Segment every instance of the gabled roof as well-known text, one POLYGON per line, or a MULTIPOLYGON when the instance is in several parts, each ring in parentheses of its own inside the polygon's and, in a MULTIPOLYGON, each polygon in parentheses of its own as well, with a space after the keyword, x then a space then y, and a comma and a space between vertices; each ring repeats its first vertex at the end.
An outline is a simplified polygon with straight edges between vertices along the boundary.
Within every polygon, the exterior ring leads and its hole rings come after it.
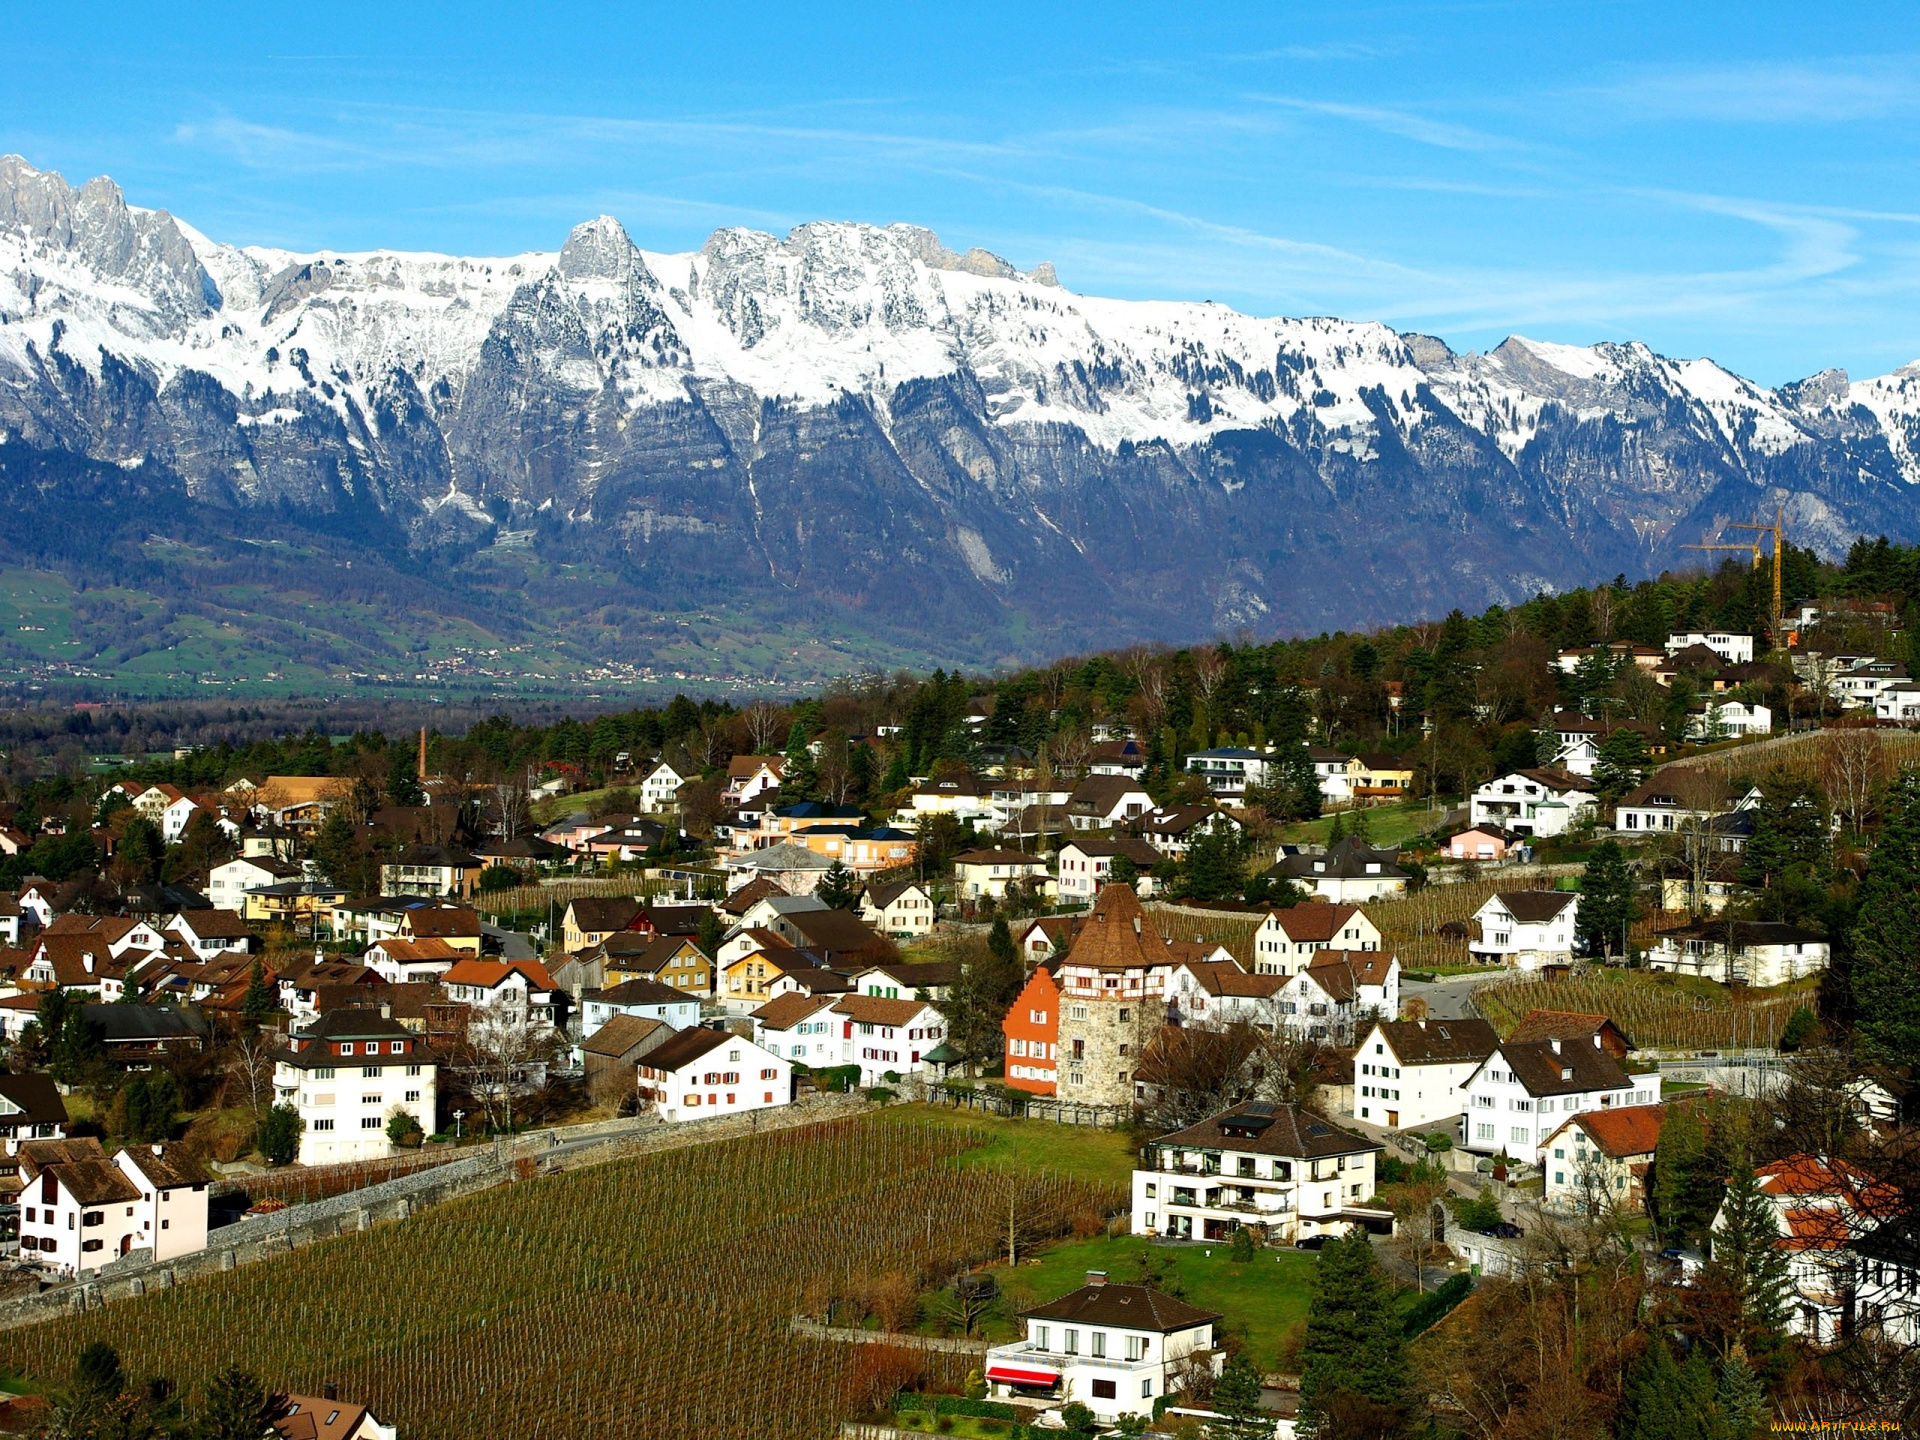
POLYGON ((1256 999, 1269 999, 1288 983, 1289 976, 1274 974, 1250 974, 1232 961, 1187 961, 1186 968, 1204 991, 1217 997, 1238 997, 1256 999))
POLYGON ((721 908, 729 914, 740 917, 757 902, 767 897, 785 894, 775 882, 764 876, 757 876, 730 894, 722 903, 721 908))
POLYGON ((820 1011, 834 1007, 839 997, 832 994, 817 994, 795 991, 778 996, 752 1012, 751 1017, 768 1030, 784 1031, 810 1018, 820 1011))
POLYGON ((869 884, 864 891, 863 902, 875 910, 883 910, 909 891, 918 890, 926 894, 926 887, 916 880, 900 880, 889 882, 869 884))
POLYGON ((1101 969, 1140 969, 1169 963, 1173 957, 1164 938, 1149 921, 1133 888, 1122 884, 1108 884, 1100 890, 1065 960, 1067 966, 1101 969))
POLYGON ((625 1056, 663 1031, 672 1032, 672 1027, 658 1019, 619 1014, 614 1016, 580 1043, 582 1053, 612 1058, 625 1056))
POLYGON ((1591 1042, 1596 1035, 1604 1037, 1610 1032, 1613 1040, 1623 1052, 1632 1048, 1623 1031, 1605 1014, 1532 1009, 1524 1017, 1508 1038, 1520 1041, 1556 1038, 1591 1042))
POLYGON ((1519 923, 1544 923, 1553 919, 1578 899, 1576 891, 1523 890, 1498 892, 1495 897, 1519 923))
POLYGON ((457 936, 466 937, 480 934, 480 923, 477 915, 472 909, 445 907, 423 907, 407 911, 406 922, 416 938, 457 936))
POLYGON ((1145 1286, 1102 1283, 1087 1285, 1047 1304, 1022 1313, 1022 1318, 1061 1321, 1164 1334, 1200 1326, 1222 1318, 1218 1313, 1205 1311, 1145 1286))
POLYGON ((1289 939, 1296 943, 1329 943, 1354 915, 1361 913, 1359 907, 1349 904, 1303 903, 1290 908, 1271 910, 1267 915, 1289 939))
POLYGON ((1141 869, 1150 869, 1166 858, 1148 842, 1138 837, 1124 835, 1093 838, 1076 833, 1073 838, 1064 840, 1060 847, 1061 852, 1072 849, 1089 858, 1126 858, 1141 869))
POLYGON ((1200 825, 1213 823, 1216 817, 1227 822, 1232 829, 1241 828, 1239 822, 1217 806, 1206 804, 1186 804, 1159 808, 1140 817, 1132 824, 1140 834, 1176 838, 1187 835, 1200 825))
POLYGON ((466 953, 456 949, 439 937, 429 937, 415 940, 393 937, 379 941, 369 948, 379 950, 395 963, 429 963, 443 961, 451 963, 461 958, 466 953))
POLYGON ((856 994, 847 994, 834 1003, 833 1010, 856 1023, 889 1026, 905 1026, 929 1007, 929 1003, 911 999, 898 999, 856 994))
POLYGON ((576 928, 587 933, 603 933, 623 931, 638 915, 641 907, 639 899, 631 897, 575 897, 569 906, 576 928))
POLYGON ((206 1176, 198 1162, 177 1147, 169 1146, 127 1146, 120 1153, 158 1190, 184 1188, 206 1183, 206 1176))
POLYGON ((1844 1199, 1865 1210, 1890 1213, 1899 1200, 1898 1191, 1842 1159, 1801 1153, 1792 1155, 1757 1169, 1756 1174, 1762 1191, 1772 1197, 1812 1197, 1844 1199))
POLYGON ((286 1398, 287 1413, 272 1423, 281 1440, 348 1440, 359 1432, 363 1420, 368 1414, 367 1406, 319 1397, 288 1394, 286 1398))
POLYGON ((1110 775, 1089 775, 1080 781, 1071 793, 1066 808, 1074 814, 1108 816, 1128 797, 1145 793, 1140 782, 1128 776, 1110 775))
POLYGON ((523 977, 528 987, 533 991, 550 992, 558 987, 543 963, 533 960, 489 961, 468 958, 455 963, 441 977, 441 982, 447 986, 464 985, 491 990, 500 986, 516 973, 523 977))
POLYGON ((953 862, 956 866, 965 865, 1011 865, 1044 869, 1047 863, 1043 857, 1004 848, 984 848, 966 851, 955 856, 953 862))
POLYGON ((740 1038, 721 1031, 697 1027, 680 1031, 663 1045, 644 1056, 644 1063, 652 1068, 665 1071, 676 1071, 692 1063, 725 1044, 738 1042, 740 1038))
POLYGON ((55 1083, 49 1075, 35 1072, 17 1074, 0 1073, 0 1096, 19 1108, 19 1119, 12 1123, 64 1125, 70 1117, 55 1083))
POLYGON ((617 985, 589 993, 584 997, 600 1003, 618 1006, 685 1004, 697 1004, 697 998, 683 991, 642 976, 626 980, 617 985))
POLYGON ((1301 1159, 1319 1158, 1384 1150, 1384 1145, 1343 1129, 1293 1104, 1251 1102, 1231 1108, 1185 1129, 1160 1136, 1152 1143, 1179 1148, 1232 1150, 1301 1159))
POLYGON ((1530 1095, 1536 1097, 1632 1088, 1632 1082, 1611 1055, 1586 1043, 1547 1040, 1502 1042, 1498 1053, 1530 1095))
POLYGON ((1308 880, 1333 879, 1405 879, 1407 873, 1396 866, 1397 851, 1373 849, 1354 837, 1346 837, 1330 846, 1321 855, 1301 854, 1291 855, 1274 867, 1287 877, 1308 880))
POLYGON ((1394 961, 1393 952, 1341 950, 1328 948, 1314 953, 1304 973, 1335 1001, 1355 1002, 1361 986, 1381 987, 1387 983, 1394 961))
POLYGON ((249 938, 251 934, 242 916, 236 911, 210 908, 203 910, 182 911, 175 920, 175 928, 188 928, 195 937, 201 940, 249 938))
POLYGON ((1499 1040, 1493 1026, 1483 1018, 1453 1020, 1383 1021, 1377 1026, 1400 1065, 1453 1064, 1484 1061, 1498 1048, 1499 1040))
POLYGON ((405 1026, 370 1007, 343 1007, 326 1013, 295 1033, 292 1038, 300 1042, 325 1040, 404 1039, 412 1034, 405 1026))
POLYGON ((1660 1104, 1585 1111, 1571 1118, 1554 1133, 1572 1126, 1581 1128, 1601 1152, 1618 1161, 1652 1154, 1656 1149, 1667 1106, 1660 1104))
POLYGON ((800 932, 808 947, 834 954, 855 956, 891 950, 890 943, 848 910, 823 909, 790 913, 784 917, 785 922, 800 932))

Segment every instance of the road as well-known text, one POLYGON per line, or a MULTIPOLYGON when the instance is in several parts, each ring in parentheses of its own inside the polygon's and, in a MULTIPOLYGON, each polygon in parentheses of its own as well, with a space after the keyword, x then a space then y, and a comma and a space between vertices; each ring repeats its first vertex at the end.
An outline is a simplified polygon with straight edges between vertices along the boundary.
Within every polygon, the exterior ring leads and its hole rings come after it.
POLYGON ((1426 1001, 1429 1019, 1454 1019, 1475 1018, 1469 1003, 1470 996, 1478 985, 1487 982, 1494 974, 1471 973, 1439 978, 1432 982, 1416 982, 1403 979, 1400 988, 1402 1003, 1417 998, 1426 1001))

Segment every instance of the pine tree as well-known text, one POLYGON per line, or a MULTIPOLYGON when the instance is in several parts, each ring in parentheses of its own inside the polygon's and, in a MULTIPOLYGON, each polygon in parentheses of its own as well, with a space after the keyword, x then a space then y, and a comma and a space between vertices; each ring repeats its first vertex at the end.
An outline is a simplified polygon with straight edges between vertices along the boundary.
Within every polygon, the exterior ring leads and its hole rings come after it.
POLYGON ((1005 969, 1017 968, 1019 964, 1017 949, 1005 916, 995 918, 988 937, 988 949, 996 965, 1005 969))
POLYGON ((202 1405, 193 1422, 192 1433, 196 1440, 279 1440, 275 1423, 287 1414, 286 1395, 267 1391, 257 1379, 236 1367, 222 1373, 209 1383, 202 1405))
POLYGON ((1750 1164, 1743 1162, 1734 1167, 1722 1202, 1720 1216, 1711 1238, 1711 1257, 1703 1276, 1703 1284, 1735 1302, 1744 1321, 1760 1333, 1776 1335, 1784 1330, 1791 1287, 1788 1256, 1779 1244, 1781 1237, 1772 1201, 1765 1195, 1750 1164))
POLYGON ((1552 765, 1560 754, 1561 744, 1554 711, 1550 708, 1539 717, 1534 734, 1534 765, 1543 767, 1552 765))
POLYGON ((1588 954, 1600 953, 1610 957, 1624 949, 1624 934, 1639 911, 1632 878, 1627 866, 1623 850, 1617 841, 1609 840, 1596 847, 1584 868, 1575 929, 1588 954))
POLYGON ((427 797, 419 781, 417 756, 405 746, 395 747, 390 763, 386 784, 387 801, 391 805, 401 807, 415 807, 427 804, 427 797))
POLYGON ((1705 1136, 1699 1114, 1693 1106, 1676 1104, 1668 1108, 1657 1139, 1652 1179, 1655 1223, 1663 1240, 1670 1245, 1681 1243, 1703 1223, 1690 1204, 1696 1191, 1698 1173, 1706 1152, 1705 1136))
POLYGON ((1621 728, 1610 732, 1600 744, 1593 779, 1602 796, 1610 800, 1615 799, 1633 789, 1645 779, 1650 767, 1645 738, 1638 730, 1621 728))
POLYGON ((837 858, 822 876, 815 889, 815 896, 831 909, 851 911, 857 907, 859 896, 859 883, 853 873, 837 858))
POLYGON ((1882 831, 1863 880, 1857 923, 1852 935, 1851 1010, 1857 1016, 1854 1039, 1862 1060, 1905 1065, 1920 1051, 1920 770, 1909 766, 1887 790, 1882 831))
POLYGON ((785 763, 779 794, 784 805, 819 799, 816 761, 810 748, 812 732, 805 719, 796 719, 791 729, 785 751, 785 763))
POLYGON ((1334 814, 1328 832, 1327 843, 1330 847, 1346 837, 1345 812, 1341 811, 1334 814))
POLYGON ((1758 1433, 1767 1417, 1766 1390, 1748 1360, 1744 1346, 1736 1341, 1722 1365, 1716 1397, 1731 1440, 1747 1440, 1758 1433))
POLYGON ((1406 1382, 1403 1327, 1395 1308, 1393 1287, 1380 1268, 1367 1235, 1355 1227, 1343 1238, 1329 1241, 1321 1252, 1300 1357, 1301 1375, 1300 1434, 1313 1436, 1343 1392, 1395 1410, 1406 1404, 1406 1382))
POLYGON ((251 963, 248 986, 243 1000, 242 1016, 250 1024, 256 1027, 268 1017, 277 1007, 277 1001, 272 988, 268 985, 261 962, 257 958, 251 963))
POLYGON ((1676 1362, 1664 1335, 1650 1335, 1648 1347, 1629 1372, 1616 1421, 1616 1440, 1725 1440, 1725 1427, 1716 1397, 1712 1374, 1702 1350, 1696 1348, 1684 1366, 1676 1362))
POLYGON ((1256 1433, 1255 1424, 1259 1420, 1262 1379, 1259 1369, 1242 1353, 1229 1359, 1215 1385, 1211 1401, 1212 1408, 1224 1417, 1225 1423, 1209 1427, 1209 1440, 1232 1440, 1256 1433))

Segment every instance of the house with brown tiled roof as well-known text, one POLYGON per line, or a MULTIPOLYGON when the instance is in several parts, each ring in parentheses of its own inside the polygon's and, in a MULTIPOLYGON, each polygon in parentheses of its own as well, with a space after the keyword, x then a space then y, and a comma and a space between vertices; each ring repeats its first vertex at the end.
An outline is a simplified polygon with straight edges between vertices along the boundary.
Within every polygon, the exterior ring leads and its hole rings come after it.
POLYGON ((1469 943, 1469 954, 1480 963, 1499 964, 1526 971, 1571 963, 1575 946, 1579 892, 1551 890, 1518 890, 1499 892, 1488 898, 1473 917, 1480 927, 1480 938, 1469 943))
POLYGON ((1543 1199, 1549 1206, 1584 1213, 1608 1205, 1630 1214, 1645 1213, 1648 1183, 1662 1125, 1669 1108, 1660 1103, 1591 1111, 1568 1119, 1544 1141, 1543 1199))
POLYGON ((207 1180, 195 1162, 164 1146, 122 1148, 109 1159, 97 1139, 29 1140, 18 1146, 20 1189, 20 1249, 22 1261, 59 1276, 79 1275, 141 1250, 157 1260, 167 1260, 205 1247, 208 1215, 207 1180))
POLYGON ((438 937, 410 940, 394 937, 381 940, 369 947, 363 956, 363 963, 391 984, 438 980, 450 967, 468 955, 438 937))
POLYGON ((859 1064, 862 1086, 886 1084, 888 1075, 905 1076, 926 1070, 925 1056, 943 1042, 946 1032, 946 1019, 932 1003, 911 999, 889 999, 871 995, 847 994, 835 1002, 831 1012, 842 1026, 842 1064, 859 1064))
POLYGON ((177 912, 166 928, 203 960, 227 951, 250 953, 254 945, 254 936, 239 912, 215 908, 177 912))
POLYGON ((1464 1148, 1480 1154, 1504 1154, 1534 1166, 1540 1164, 1545 1140, 1569 1115, 1659 1102, 1660 1075, 1629 1075, 1606 1050, 1590 1042, 1550 1038, 1536 1041, 1506 1040, 1479 1066, 1463 1087, 1466 1095, 1464 1148))
POLYGON ((843 996, 832 993, 811 994, 797 989, 773 998, 752 1012, 755 1042, 774 1053, 811 1068, 830 1068, 841 1064, 843 1020, 831 1012, 843 996))
POLYGON ((1057 853, 1057 888, 1059 899, 1068 904, 1091 900, 1110 881, 1116 861, 1124 861, 1136 871, 1132 886, 1140 894, 1153 894, 1156 886, 1151 871, 1165 858, 1147 841, 1132 835, 1109 835, 1096 838, 1083 835, 1077 835, 1061 845, 1057 853))
POLYGON ((921 882, 913 880, 896 880, 887 882, 872 882, 865 887, 857 913, 862 921, 881 934, 903 939, 909 939, 930 934, 938 912, 930 889, 921 882))
POLYGON ((1363 1120, 1393 1128, 1422 1128, 1445 1124, 1450 1132, 1469 1104, 1465 1086, 1479 1067, 1498 1048, 1498 1036, 1491 1024, 1482 1018, 1400 1020, 1380 1020, 1362 1036, 1354 1056, 1354 1115, 1363 1120))
POLYGON ((328 1382, 319 1396, 287 1394, 285 1412, 273 1425, 280 1440, 397 1440, 398 1430, 394 1426, 382 1424, 366 1405, 340 1401, 336 1387, 328 1382))
POLYGON ((1165 984, 1175 961, 1167 941, 1149 921, 1133 888, 1110 884, 1099 892, 1085 923, 1056 972, 1061 991, 1057 1078, 1059 1097, 1088 1104, 1131 1107, 1134 1099, 1133 1077, 1148 1041, 1166 1020, 1165 984))
POLYGON ((1224 1241, 1243 1224, 1264 1223, 1273 1237, 1288 1241, 1344 1232, 1355 1224, 1371 1231, 1391 1231, 1391 1212, 1374 1206, 1375 1162, 1385 1146, 1293 1105, 1250 1101, 1194 1125, 1159 1137, 1143 1148, 1141 1165, 1133 1174, 1133 1232, 1141 1236, 1224 1241))
POLYGON ((1255 932, 1253 944, 1253 968, 1257 973, 1291 975, 1308 965, 1317 952, 1331 948, 1366 951, 1378 950, 1382 944, 1381 931, 1357 905, 1310 902, 1268 912, 1255 932))
POLYGON ((1593 1043, 1623 1063, 1633 1048, 1628 1038, 1613 1020, 1605 1014, 1530 1009, 1508 1037, 1519 1042, 1552 1038, 1593 1043))

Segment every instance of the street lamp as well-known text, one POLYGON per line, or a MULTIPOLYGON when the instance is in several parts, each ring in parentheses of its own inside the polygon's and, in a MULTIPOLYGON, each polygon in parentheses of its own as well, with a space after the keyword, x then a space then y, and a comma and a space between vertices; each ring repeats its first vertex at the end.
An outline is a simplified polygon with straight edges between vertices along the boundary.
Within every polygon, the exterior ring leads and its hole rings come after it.
POLYGON ((464 1115, 464 1110, 457 1109, 454 1113, 456 1124, 456 1142, 461 1138, 461 1125, 464 1115))

